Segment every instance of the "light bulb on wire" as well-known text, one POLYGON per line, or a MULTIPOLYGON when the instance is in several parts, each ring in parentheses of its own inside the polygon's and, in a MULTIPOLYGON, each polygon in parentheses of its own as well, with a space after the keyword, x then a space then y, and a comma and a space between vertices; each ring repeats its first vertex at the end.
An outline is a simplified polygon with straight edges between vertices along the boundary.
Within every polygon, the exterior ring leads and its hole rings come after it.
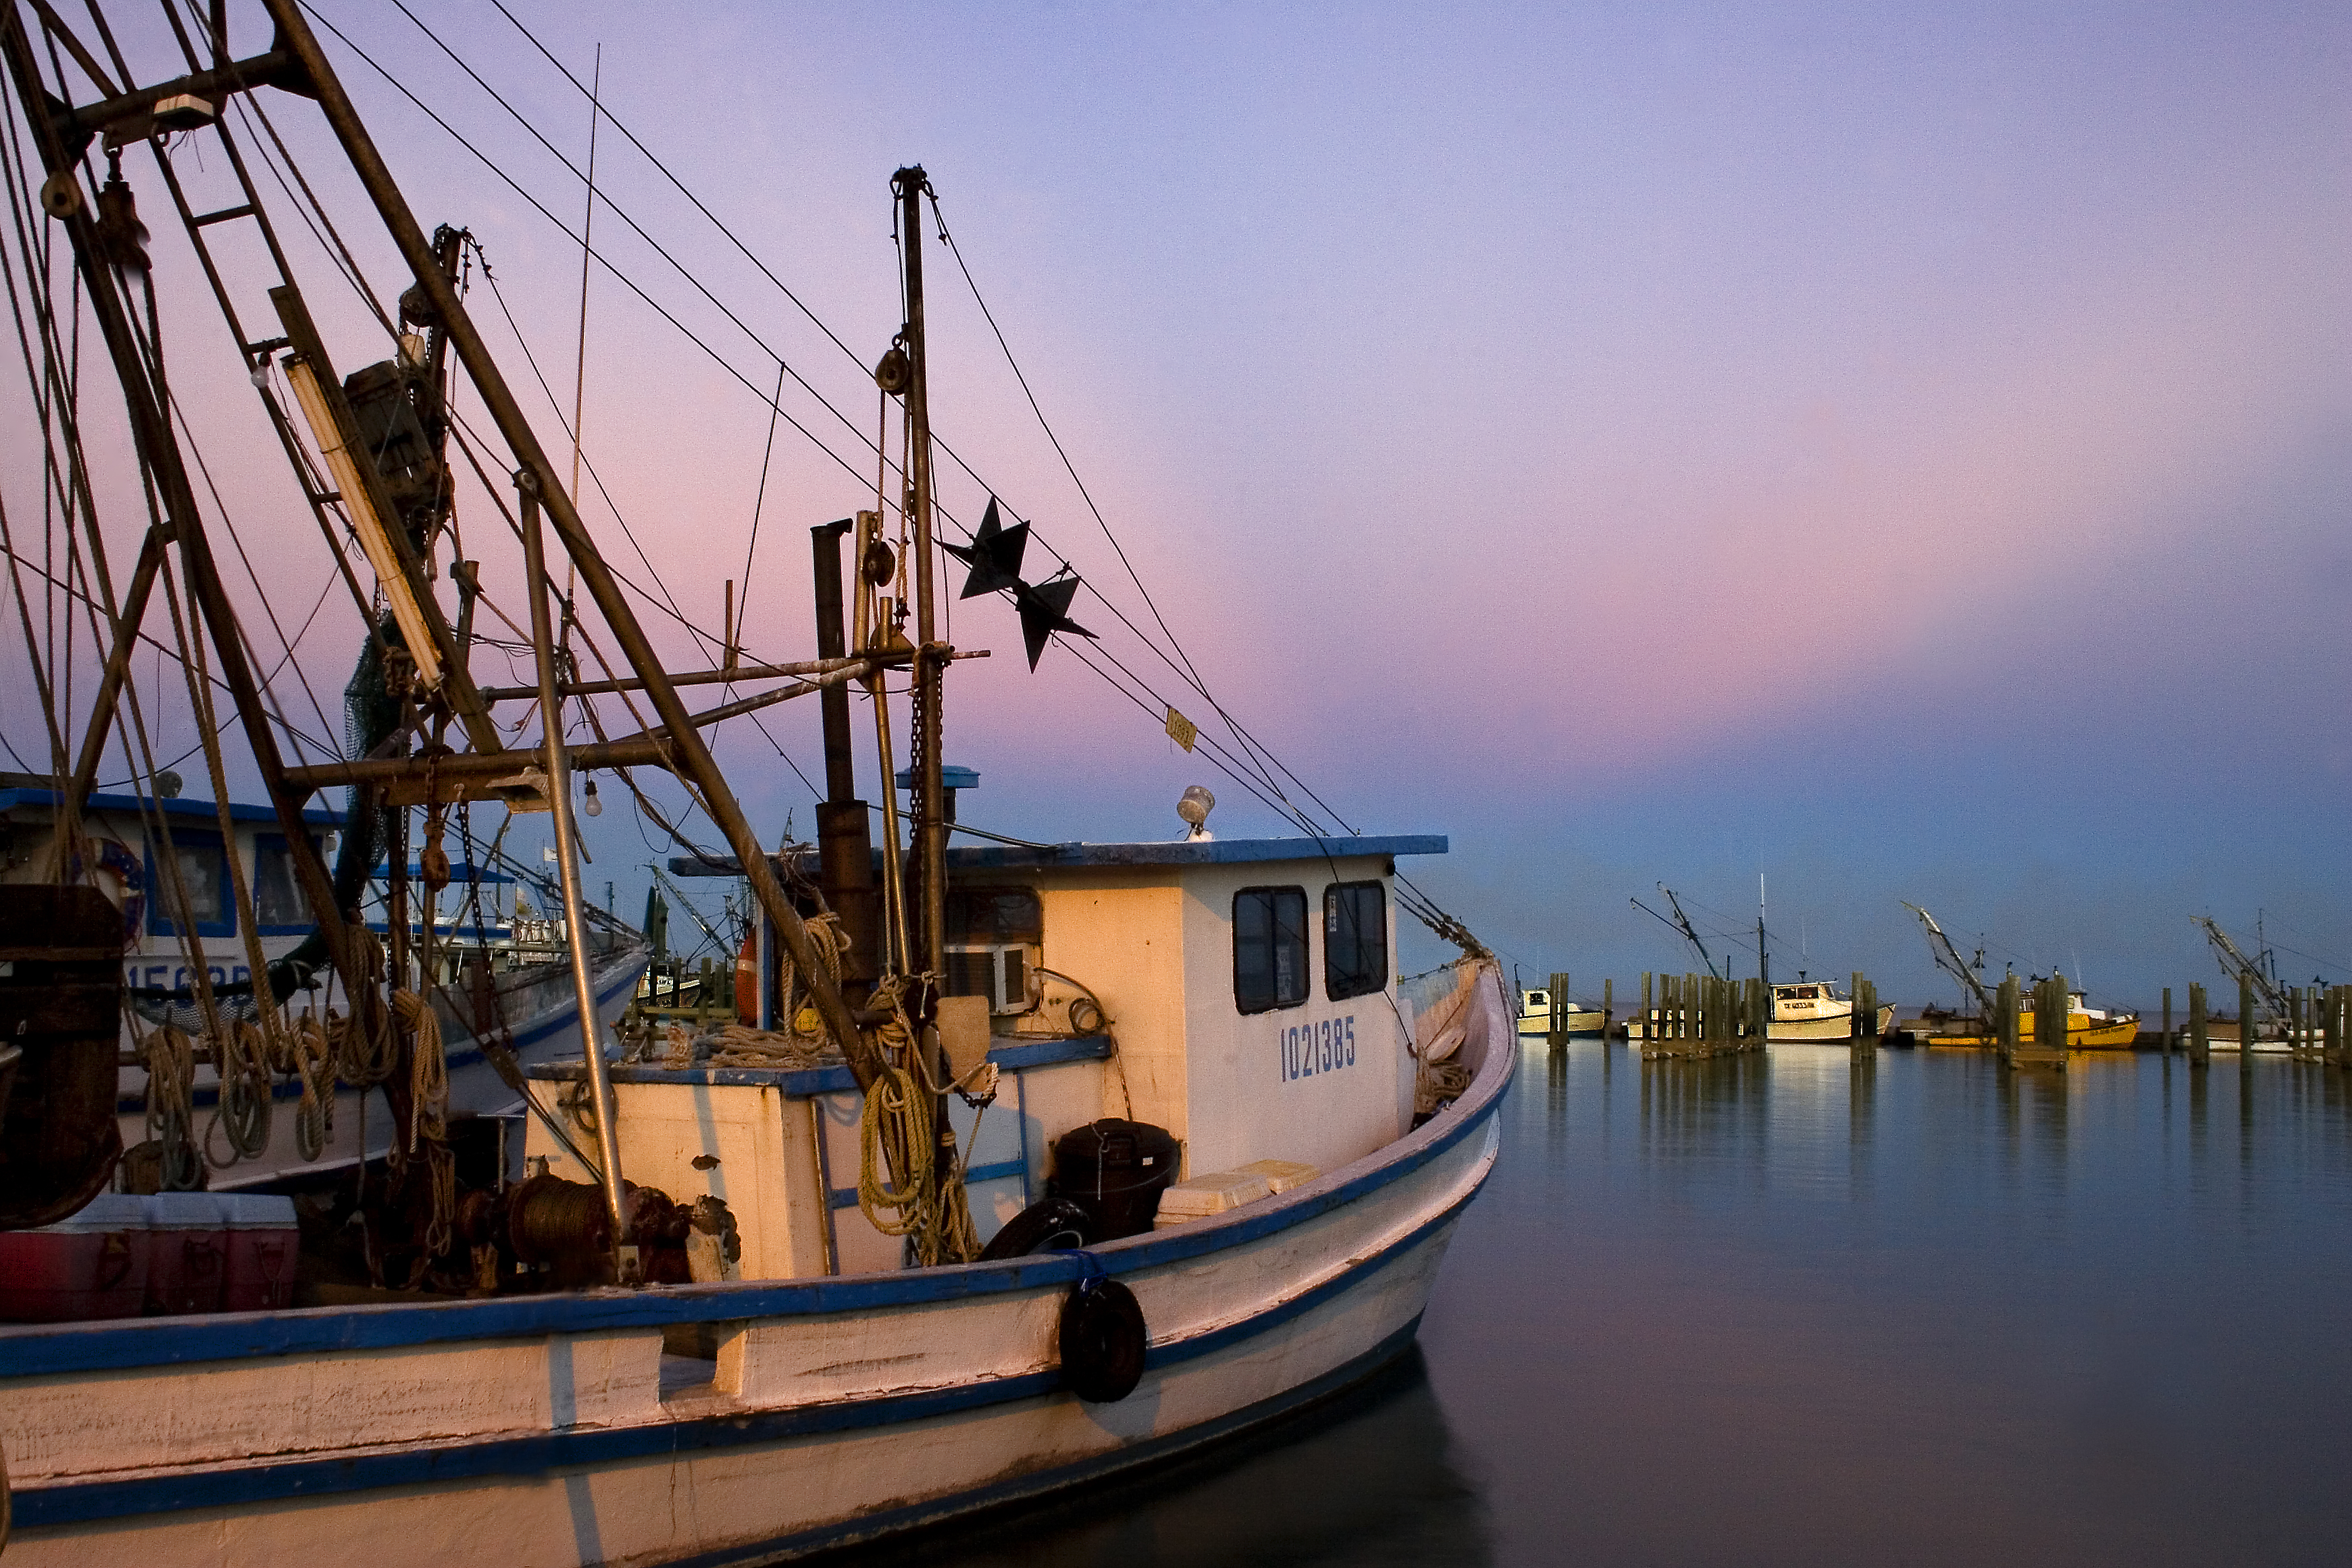
POLYGON ((584 812, 590 818, 600 816, 603 809, 594 780, 591 779, 585 781, 584 799, 584 812))

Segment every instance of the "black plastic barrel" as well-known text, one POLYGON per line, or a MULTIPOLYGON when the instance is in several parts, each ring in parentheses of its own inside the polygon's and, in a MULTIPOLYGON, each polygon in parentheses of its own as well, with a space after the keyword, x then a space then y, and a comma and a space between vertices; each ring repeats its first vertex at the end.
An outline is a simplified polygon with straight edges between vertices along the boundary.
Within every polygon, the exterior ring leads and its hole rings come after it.
POLYGON ((1160 1194, 1175 1178, 1178 1162, 1177 1140, 1162 1127, 1116 1118, 1107 1118, 1066 1133, 1055 1143, 1052 1193, 1082 1206, 1098 1220, 1098 1238, 1106 1240, 1150 1230, 1160 1194))

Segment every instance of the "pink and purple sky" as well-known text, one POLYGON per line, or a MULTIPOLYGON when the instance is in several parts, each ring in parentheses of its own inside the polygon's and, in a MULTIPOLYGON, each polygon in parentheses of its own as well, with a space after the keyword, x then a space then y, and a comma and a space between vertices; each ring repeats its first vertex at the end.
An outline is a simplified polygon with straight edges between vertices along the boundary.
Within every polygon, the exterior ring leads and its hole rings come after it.
MULTIPOLYGON (((1591 982, 1694 962, 1628 900, 1664 880, 1737 924, 1769 878, 1778 973, 1868 969, 1889 997, 1944 998, 1903 898, 2026 971, 2058 966, 2123 1003, 2217 977, 2188 917, 2208 912, 2246 934, 2264 910, 2284 979, 2352 980, 2347 613, 2352 568, 2352 12, 2320 5, 640 7, 509 4, 583 80, 600 42, 610 107, 856 353, 845 356, 606 126, 598 183, 740 319, 731 324, 606 209, 595 221, 609 258, 763 390, 777 375, 754 332, 870 434, 877 398, 862 373, 898 325, 887 175, 918 161, 1056 434, 1213 691, 1323 796, 1366 831, 1450 833, 1453 854, 1407 870, 1511 960, 1591 982)), ((1028 674, 1009 605, 960 606, 956 640, 997 652, 953 678, 948 755, 984 774, 965 820, 1031 838, 1172 837, 1182 787, 1209 783, 1224 835, 1280 831, 1282 823, 1059 650, 1028 674)), ((770 421, 765 404, 600 269, 590 287, 586 451, 686 614, 716 628, 725 578, 740 578, 770 421)), ((578 246, 331 36, 325 41, 422 220, 470 226, 568 413, 579 285, 578 246)), ((940 432, 1054 549, 1139 622, 1142 606, 1029 412, 958 272, 932 241, 932 398, 940 432)), ((296 623, 327 580, 315 534, 238 388, 211 304, 182 277, 164 289, 180 382, 226 367, 198 424, 228 469, 240 533, 289 562, 269 597, 296 623)), ((767 476, 746 639, 759 656, 808 653, 805 528, 872 504, 870 488, 784 426, 767 476)), ((330 0, 320 11, 577 230, 582 186, 395 8, 330 0)), ((575 162, 585 153, 587 106, 487 0, 410 4, 418 16, 575 162)), ((278 95, 268 105, 379 288, 396 266, 307 105, 278 95)), ((720 742, 764 831, 809 826, 811 794, 740 722, 720 742)), ((308 233, 285 214, 313 305, 346 371, 383 350, 308 233)), ((352 610, 331 598, 299 651, 330 715, 356 640, 352 610)), ((649 844, 623 808, 595 824, 596 874, 638 908, 649 844)), ((478 284, 471 301, 551 448, 567 444, 497 305, 478 284)), ((815 713, 793 704, 769 728, 815 775, 815 713)), ((855 438, 789 382, 783 409, 854 459, 855 438)), ((986 493, 946 465, 942 503, 969 525, 986 493)), ((609 510, 587 510, 617 566, 646 576, 609 510)), ((33 735, 28 682, 9 679, 8 733, 33 735)), ((131 162, 151 225, 168 214, 151 165, 131 162)), ((1122 632, 1105 642, 1142 674, 1152 657, 1122 632)), ((519 574, 484 547, 494 592, 519 574)))

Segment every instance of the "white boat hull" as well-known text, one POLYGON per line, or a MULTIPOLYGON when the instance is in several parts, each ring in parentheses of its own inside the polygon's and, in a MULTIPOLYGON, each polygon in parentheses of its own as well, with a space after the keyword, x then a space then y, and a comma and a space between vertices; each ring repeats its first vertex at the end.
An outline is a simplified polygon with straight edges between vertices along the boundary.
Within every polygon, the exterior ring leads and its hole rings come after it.
MULTIPOLYGON (((1602 1033, 1605 1015, 1598 1009, 1570 1009, 1567 1016, 1567 1034, 1573 1038, 1597 1038, 1602 1033)), ((1524 1037, 1542 1037, 1549 1032, 1550 1025, 1549 1014, 1536 1015, 1523 1014, 1518 1022, 1517 1033, 1524 1037)))
POLYGON ((1499 976, 1488 967, 1464 1061, 1476 1069, 1469 1091, 1424 1126, 1349 1166, 1215 1218, 1072 1253, 887 1274, 0 1331, 0 1431, 17 1492, 11 1567, 122 1562, 442 1568, 453 1561, 541 1565, 773 1561, 1045 1491, 1215 1438, 1346 1385, 1410 1343, 1455 1223, 1491 1170, 1499 1140, 1495 1114, 1517 1061, 1499 976), (1061 1387, 1055 1329, 1066 1297, 1089 1270, 1109 1274, 1136 1293, 1151 1344, 1141 1385, 1118 1403, 1085 1404, 1061 1387), (716 1363, 663 1354, 664 1326, 712 1323, 722 1341, 716 1363))

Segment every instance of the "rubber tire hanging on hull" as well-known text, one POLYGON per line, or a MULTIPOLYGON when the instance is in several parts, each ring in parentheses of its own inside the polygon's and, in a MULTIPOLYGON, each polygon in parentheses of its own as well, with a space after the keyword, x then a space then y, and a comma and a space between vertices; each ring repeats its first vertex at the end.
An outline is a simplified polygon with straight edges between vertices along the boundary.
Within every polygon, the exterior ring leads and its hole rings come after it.
POLYGON ((1149 1337, 1141 1308, 1130 1290, 1117 1281, 1098 1277, 1080 1281, 1066 1301, 1060 1315, 1058 1341, 1065 1385, 1081 1399, 1090 1403, 1112 1403, 1125 1398, 1140 1383, 1149 1337))

